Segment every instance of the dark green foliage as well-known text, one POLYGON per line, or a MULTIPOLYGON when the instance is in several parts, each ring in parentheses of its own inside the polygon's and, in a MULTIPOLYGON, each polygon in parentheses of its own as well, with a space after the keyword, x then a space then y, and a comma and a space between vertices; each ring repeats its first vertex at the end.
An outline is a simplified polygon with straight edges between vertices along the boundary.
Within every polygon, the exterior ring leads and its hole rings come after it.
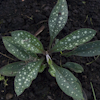
POLYGON ((25 62, 19 61, 21 62, 17 62, 9 64, 5 66, 0 69, 0 74, 4 75, 5 76, 16 76, 16 75, 21 68, 26 65, 25 62))
POLYGON ((66 0, 58 0, 57 4, 56 4, 51 13, 49 18, 49 22, 50 40, 49 49, 46 51, 45 51, 41 42, 34 36, 28 32, 27 31, 19 30, 11 32, 12 37, 8 36, 7 37, 3 37, 3 42, 7 50, 16 57, 23 61, 19 62, 12 63, 8 65, 7 65, 0 69, 0 74, 7 76, 15 76, 14 87, 15 85, 15 91, 18 96, 23 93, 24 90, 30 86, 33 80, 37 77, 38 73, 42 73, 47 66, 48 65, 44 62, 43 64, 44 58, 40 57, 43 55, 45 55, 47 62, 49 66, 48 71, 53 77, 55 77, 58 84, 62 91, 66 94, 70 96, 75 100, 85 100, 84 93, 80 81, 68 70, 62 67, 70 68, 69 69, 77 73, 80 73, 84 71, 81 65, 72 62, 68 62, 61 67, 57 65, 53 62, 51 57, 48 55, 50 55, 54 52, 61 52, 61 55, 65 56, 67 57, 72 55, 85 56, 93 56, 100 55, 100 41, 96 41, 88 43, 85 43, 92 39, 96 33, 96 31, 92 29, 86 28, 82 28, 77 30, 66 36, 62 39, 60 40, 56 40, 55 44, 53 47, 52 43, 55 38, 61 30, 62 30, 66 23, 68 18, 68 11, 67 4, 66 0), (72 49, 74 50, 69 52, 67 51, 67 53, 63 53, 62 51, 66 50, 72 50, 72 49), (36 56, 38 55, 36 54, 42 54, 40 55, 36 56))
POLYGON ((44 51, 43 46, 39 40, 34 36, 28 32, 27 31, 17 30, 19 31, 15 31, 11 32, 11 34, 14 40, 24 48, 27 50, 32 51, 34 53, 42 53, 44 51))
POLYGON ((15 79, 14 83, 15 87, 15 91, 18 96, 27 88, 30 86, 32 81, 36 78, 39 71, 39 69, 41 65, 41 64, 43 61, 43 59, 42 59, 40 60, 39 60, 35 62, 30 62, 19 71, 16 76, 15 79))
POLYGON ((96 31, 92 29, 87 28, 83 28, 78 30, 77 30, 66 36, 62 39, 56 44, 55 45, 51 50, 53 52, 59 52, 65 50, 71 50, 77 46, 86 42, 87 42, 93 38, 96 33, 96 31))
POLYGON ((56 74, 56 80, 60 88, 68 95, 74 98, 76 98, 80 100, 81 99, 83 99, 82 90, 82 89, 79 83, 78 82, 77 78, 68 70, 64 68, 62 68, 58 66, 56 66, 54 65, 56 71, 55 76, 56 74))
POLYGON ((90 42, 79 46, 74 50, 70 52, 62 54, 65 56, 77 55, 78 56, 88 57, 100 55, 100 40, 98 40, 96 41, 90 42))
POLYGON ((57 4, 55 5, 51 13, 49 19, 49 23, 48 21, 49 25, 50 37, 50 45, 52 43, 54 39, 63 28, 65 25, 67 21, 68 17, 68 9, 67 5, 66 0, 58 0, 57 4))
POLYGON ((29 56, 20 45, 15 42, 12 37, 9 36, 1 38, 3 39, 3 42, 7 50, 16 57, 21 60, 24 60, 25 61, 29 59, 29 56))
POLYGON ((47 66, 47 64, 42 64, 39 69, 39 73, 42 73, 47 66))
POLYGON ((72 62, 68 62, 64 64, 63 67, 69 68, 71 70, 77 73, 82 73, 84 70, 82 66, 76 63, 72 62))
POLYGON ((12 37, 8 36, 2 38, 3 40, 3 42, 7 50, 16 57, 21 60, 25 61, 31 59, 33 57, 37 57, 37 55, 33 53, 32 52, 25 49, 21 46, 19 45, 21 44, 19 44, 15 41, 14 40, 12 37))

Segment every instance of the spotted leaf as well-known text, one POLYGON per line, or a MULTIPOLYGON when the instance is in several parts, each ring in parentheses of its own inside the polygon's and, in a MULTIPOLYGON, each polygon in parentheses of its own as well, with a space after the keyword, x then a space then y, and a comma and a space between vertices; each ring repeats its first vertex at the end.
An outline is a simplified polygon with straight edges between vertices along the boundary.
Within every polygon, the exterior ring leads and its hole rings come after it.
POLYGON ((93 38, 96 33, 96 31, 92 29, 87 28, 83 28, 78 30, 77 30, 66 36, 57 43, 51 50, 53 52, 59 52, 65 50, 71 50, 77 46, 89 41, 90 40, 93 38))
MULTIPOLYGON (((84 90, 82 89, 84 99, 79 99, 82 100, 88 100, 87 97, 87 96, 84 90)), ((75 100, 79 100, 74 98, 73 98, 75 100)))
POLYGON ((3 40, 3 42, 7 50, 12 54, 19 59, 24 61, 29 59, 29 55, 25 52, 23 48, 14 41, 12 37, 8 36, 2 38, 3 40))
POLYGON ((72 62, 68 62, 64 64, 63 67, 69 68, 71 70, 77 73, 82 73, 84 70, 82 66, 76 63, 72 62))
POLYGON ((22 67, 25 66, 25 63, 21 61, 19 62, 17 62, 9 64, 5 66, 0 69, 0 74, 6 76, 15 76, 22 67))
POLYGON ((14 84, 15 88, 15 91, 18 96, 22 93, 23 93, 23 91, 31 85, 32 81, 36 78, 40 67, 42 62, 43 62, 44 59, 41 59, 41 60, 34 62, 30 62, 19 71, 15 78, 14 84))
POLYGON ((59 39, 55 39, 55 43, 56 45, 59 41, 59 39))
POLYGON ((32 51, 34 53, 43 53, 44 50, 43 47, 42 43, 34 36, 28 32, 26 31, 20 30, 15 31, 11 32, 11 34, 15 41, 19 44, 24 48, 29 51, 32 51))
POLYGON ((79 56, 88 57, 100 55, 100 40, 96 40, 96 41, 91 42, 81 45, 71 52, 63 54, 66 56, 71 55, 75 55, 79 56))
POLYGON ((58 0, 57 4, 55 5, 50 15, 49 20, 49 27, 50 33, 51 43, 53 40, 62 29, 65 25, 67 21, 68 17, 68 9, 67 5, 66 0, 58 0))
POLYGON ((80 100, 82 99, 83 100, 82 88, 81 87, 79 83, 78 82, 77 78, 68 70, 64 68, 62 68, 56 65, 55 67, 56 73, 56 80, 59 86, 64 93, 72 97, 73 98, 80 100))

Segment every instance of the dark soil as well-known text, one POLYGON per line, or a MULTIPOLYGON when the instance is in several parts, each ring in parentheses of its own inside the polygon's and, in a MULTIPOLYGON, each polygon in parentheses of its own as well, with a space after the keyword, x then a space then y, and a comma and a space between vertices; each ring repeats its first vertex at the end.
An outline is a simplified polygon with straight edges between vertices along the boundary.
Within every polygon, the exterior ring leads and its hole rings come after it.
MULTIPOLYGON (((43 32, 38 36, 46 49, 49 43, 49 33, 47 21, 49 17, 51 11, 57 0, 7 0, 0 0, 0 52, 12 58, 16 61, 19 60, 13 56, 9 53, 7 51, 4 46, 2 42, 2 36, 5 36, 10 35, 10 31, 16 30, 20 30, 19 29, 28 31, 33 34, 35 34, 38 29, 44 24, 45 28, 43 32)), ((8 86, 4 87, 3 81, 0 82, 0 100, 7 100, 5 99, 12 100, 72 100, 72 98, 63 93, 58 86, 55 79, 49 75, 47 68, 43 73, 39 74, 37 78, 34 80, 29 88, 25 90, 23 94, 18 97, 16 95, 14 91, 14 78, 5 77, 8 79, 8 86), (13 96, 11 99, 7 96, 13 96)), ((81 28, 92 28, 96 30, 97 32, 96 36, 92 39, 95 40, 100 40, 100 0, 67 0, 68 4, 69 12, 69 16, 67 24, 57 37, 57 38, 62 39, 65 35, 69 34, 75 30, 81 28)), ((91 81, 94 87, 97 99, 98 100, 100 100, 100 57, 95 61, 91 64, 87 65, 85 65, 95 59, 93 58, 95 57, 89 58, 73 56, 72 56, 68 58, 62 57, 58 57, 58 54, 53 54, 55 55, 52 55, 54 61, 55 61, 58 65, 61 58, 62 60, 62 64, 68 61, 73 61, 78 63, 82 65, 84 69, 84 72, 80 74, 73 74, 81 81, 83 89, 84 89, 87 95, 88 99, 89 100, 94 100, 90 83, 91 81)), ((14 61, 2 55, 0 55, 0 67, 1 67, 9 63, 14 62, 14 61)))

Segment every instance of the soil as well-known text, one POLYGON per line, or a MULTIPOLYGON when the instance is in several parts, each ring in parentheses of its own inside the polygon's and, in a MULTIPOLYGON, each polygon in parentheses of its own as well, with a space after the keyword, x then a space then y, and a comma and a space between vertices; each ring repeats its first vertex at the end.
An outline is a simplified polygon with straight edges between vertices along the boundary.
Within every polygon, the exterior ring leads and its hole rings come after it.
MULTIPOLYGON (((56 4, 57 0, 0 0, 0 52, 12 58, 16 61, 18 61, 18 59, 16 58, 7 51, 4 46, 2 42, 2 36, 6 36, 10 35, 10 31, 19 30, 24 30, 28 31, 34 35, 39 28, 44 24, 45 28, 38 36, 38 37, 43 44, 46 50, 49 43, 49 33, 48 24, 47 22, 51 11, 54 5, 56 4)), ((17 96, 14 91, 14 78, 12 77, 4 77, 9 80, 7 82, 8 86, 4 85, 3 81, 0 82, 0 100, 72 100, 72 98, 63 93, 58 86, 55 79, 48 72, 48 67, 43 73, 39 74, 37 78, 33 81, 30 87, 26 89, 22 95, 21 95, 17 97, 17 96)), ((96 30, 97 32, 96 36, 91 40, 100 40, 100 0, 67 0, 69 12, 68 21, 64 28, 59 34, 56 38, 62 39, 65 35, 69 34, 77 29, 84 28, 92 28, 96 30)), ((63 64, 68 61, 72 61, 78 63, 82 65, 84 69, 84 73, 78 74, 74 73, 75 76, 79 79, 82 84, 82 86, 87 95, 88 99, 89 100, 94 100, 90 82, 92 82, 95 92, 97 100, 100 100, 100 57, 92 63, 88 65, 86 64, 94 60, 94 57, 86 57, 88 58, 82 57, 72 56, 67 58, 63 57, 58 57, 58 53, 56 53, 52 55, 53 61, 57 63, 59 66, 59 62, 62 58, 62 64, 63 64)), ((0 67, 2 67, 5 65, 14 61, 0 54, 0 67)))

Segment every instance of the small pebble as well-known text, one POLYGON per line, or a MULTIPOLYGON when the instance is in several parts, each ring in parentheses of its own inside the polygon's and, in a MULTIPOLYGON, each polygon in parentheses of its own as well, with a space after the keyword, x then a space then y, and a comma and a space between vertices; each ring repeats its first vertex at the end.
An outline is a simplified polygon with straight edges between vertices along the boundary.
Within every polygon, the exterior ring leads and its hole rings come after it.
POLYGON ((7 93, 6 96, 6 100, 11 100, 9 99, 13 98, 13 94, 9 93, 7 93))

